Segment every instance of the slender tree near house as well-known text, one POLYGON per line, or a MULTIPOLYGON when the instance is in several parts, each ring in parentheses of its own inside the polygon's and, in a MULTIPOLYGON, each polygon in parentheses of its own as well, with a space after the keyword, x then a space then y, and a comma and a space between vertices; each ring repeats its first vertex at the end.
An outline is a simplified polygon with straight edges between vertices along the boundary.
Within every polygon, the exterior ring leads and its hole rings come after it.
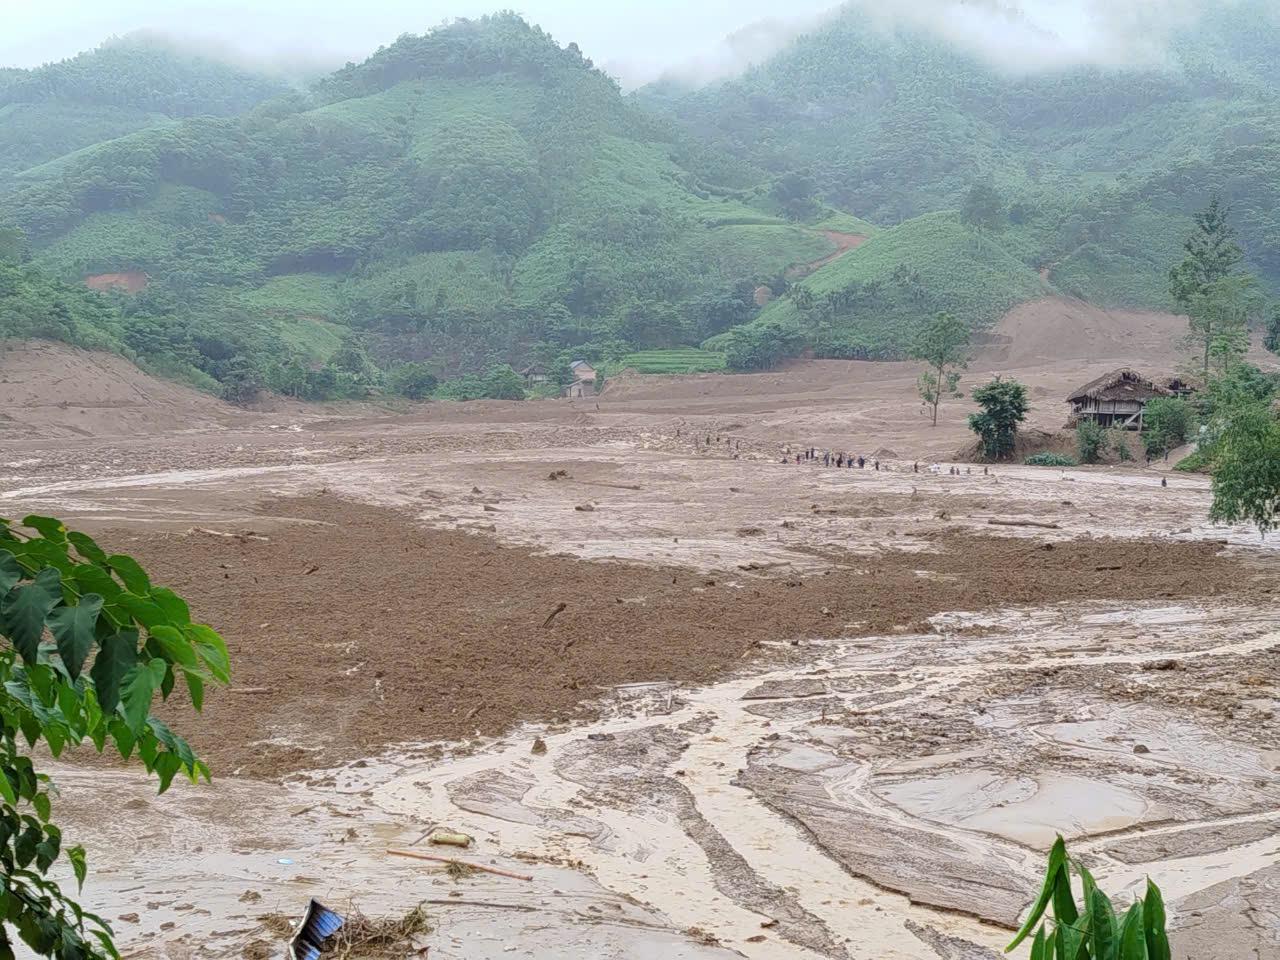
POLYGON ((1254 278, 1238 270, 1244 255, 1229 220, 1229 209, 1216 195, 1204 210, 1195 216, 1195 227, 1185 243, 1183 259, 1170 271, 1171 292, 1175 302, 1188 314, 1191 340, 1199 346, 1204 378, 1209 379, 1212 359, 1216 356, 1221 359, 1224 370, 1229 370, 1232 361, 1248 347, 1247 320, 1254 278))
POLYGON ((917 379, 917 386, 923 402, 930 407, 932 424, 936 427, 940 402, 944 397, 957 398, 963 395, 957 391, 961 370, 967 366, 971 332, 965 321, 947 312, 938 312, 930 324, 919 332, 909 348, 909 355, 928 364, 928 369, 917 379))

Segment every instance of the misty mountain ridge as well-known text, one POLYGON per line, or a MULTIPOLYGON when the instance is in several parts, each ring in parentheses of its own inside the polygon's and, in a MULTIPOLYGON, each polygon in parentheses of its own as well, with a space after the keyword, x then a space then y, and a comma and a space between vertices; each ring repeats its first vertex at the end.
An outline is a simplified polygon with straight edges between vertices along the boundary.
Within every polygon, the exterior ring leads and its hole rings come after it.
POLYGON ((366 380, 398 360, 420 361, 441 376, 580 355, 607 365, 632 351, 701 343, 738 368, 768 366, 787 355, 897 357, 922 319, 947 308, 979 327, 1026 298, 1059 292, 1114 306, 1168 307, 1167 274, 1198 206, 1215 190, 1229 198, 1252 264, 1272 289, 1280 280, 1275 162, 1280 159, 1280 26, 1264 3, 1240 0, 1159 35, 1166 58, 1124 69, 1081 64, 1035 72, 992 65, 992 58, 916 21, 880 21, 848 4, 770 53, 770 27, 747 29, 737 51, 760 62, 733 79, 698 85, 673 76, 627 96, 573 44, 564 47, 511 13, 451 24, 421 36, 408 36, 302 88, 238 68, 126 43, 36 71, 0 71, 0 119, 39 105, 50 123, 44 153, 0 168, 0 220, 23 231, 33 270, 57 284, 103 275, 146 275, 144 291, 118 299, 106 341, 155 368, 207 384, 252 373, 277 390, 322 395, 315 368, 366 380), (148 120, 93 139, 117 109, 148 120), (991 199, 981 225, 965 210, 976 193, 991 199))

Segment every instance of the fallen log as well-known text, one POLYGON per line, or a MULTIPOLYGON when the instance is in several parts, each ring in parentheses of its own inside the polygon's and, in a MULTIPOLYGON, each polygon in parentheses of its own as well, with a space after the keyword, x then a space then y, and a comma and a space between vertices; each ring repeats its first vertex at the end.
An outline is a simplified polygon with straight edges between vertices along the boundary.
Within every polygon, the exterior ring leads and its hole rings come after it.
POLYGON ((989 525, 1016 527, 1032 527, 1046 529, 1061 529, 1059 524, 1055 523, 1027 520, 1018 520, 1000 519, 992 518, 987 521, 989 525))
POLYGON ((514 879, 532 881, 532 876, 519 874, 472 862, 406 850, 387 849, 388 855, 392 855, 444 863, 453 863, 460 866, 514 879))

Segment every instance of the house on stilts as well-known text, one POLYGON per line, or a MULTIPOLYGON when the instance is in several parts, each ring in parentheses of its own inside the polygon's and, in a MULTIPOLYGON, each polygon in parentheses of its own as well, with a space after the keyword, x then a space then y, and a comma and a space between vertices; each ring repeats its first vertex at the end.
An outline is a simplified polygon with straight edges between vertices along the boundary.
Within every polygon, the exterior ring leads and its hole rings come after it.
POLYGON ((1068 398, 1071 408, 1073 423, 1083 419, 1094 419, 1104 427, 1141 430, 1143 423, 1143 411, 1147 402, 1155 398, 1175 395, 1181 392, 1174 384, 1181 386, 1183 382, 1166 378, 1163 383, 1144 377, 1132 369, 1122 368, 1104 375, 1078 388, 1068 398))

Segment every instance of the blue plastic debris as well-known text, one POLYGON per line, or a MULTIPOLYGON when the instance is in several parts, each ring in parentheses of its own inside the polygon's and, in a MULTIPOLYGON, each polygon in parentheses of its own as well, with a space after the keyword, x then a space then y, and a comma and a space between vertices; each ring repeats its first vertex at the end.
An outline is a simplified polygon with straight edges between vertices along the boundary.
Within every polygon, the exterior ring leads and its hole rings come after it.
POLYGON ((344 918, 312 898, 297 932, 289 943, 289 957, 293 960, 318 960, 323 942, 340 928, 344 922, 344 918))

